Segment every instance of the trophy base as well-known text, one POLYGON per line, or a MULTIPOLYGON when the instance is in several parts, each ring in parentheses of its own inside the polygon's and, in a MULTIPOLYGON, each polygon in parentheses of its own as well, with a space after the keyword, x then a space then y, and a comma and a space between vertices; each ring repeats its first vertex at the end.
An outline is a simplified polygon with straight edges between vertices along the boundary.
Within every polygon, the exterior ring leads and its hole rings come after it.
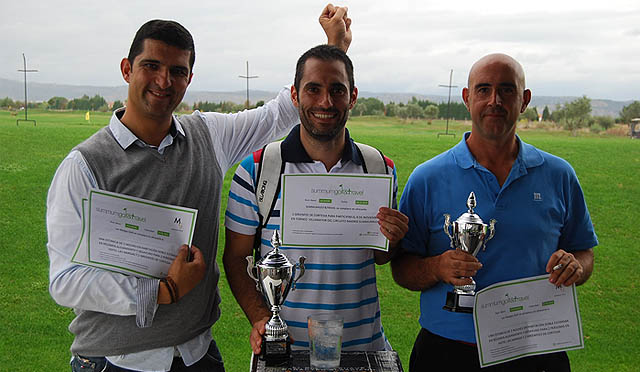
POLYGON ((288 339, 275 340, 271 340, 267 341, 263 336, 260 359, 264 361, 266 366, 278 366, 283 364, 289 361, 291 357, 291 347, 288 339))
POLYGON ((447 292, 447 297, 445 306, 443 306, 443 309, 453 312, 469 313, 473 313, 474 295, 470 295, 460 294, 452 292, 447 292))

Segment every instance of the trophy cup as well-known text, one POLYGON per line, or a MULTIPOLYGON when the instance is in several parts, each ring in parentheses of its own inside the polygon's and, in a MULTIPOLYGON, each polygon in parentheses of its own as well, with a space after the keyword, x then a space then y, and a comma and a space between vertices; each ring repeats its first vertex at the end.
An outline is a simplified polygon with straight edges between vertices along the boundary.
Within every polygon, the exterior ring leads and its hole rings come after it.
POLYGON ((305 259, 304 255, 299 257, 299 263, 292 264, 283 253, 279 252, 280 240, 276 230, 271 240, 274 249, 254 265, 254 256, 246 256, 248 262, 247 271, 249 275, 256 283, 256 288, 264 296, 273 315, 265 326, 266 331, 263 337, 260 357, 269 366, 277 365, 287 361, 291 355, 291 349, 287 325, 279 315, 282 304, 291 289, 295 290, 295 283, 303 276, 305 271, 304 263, 305 259), (300 269, 297 279, 293 280, 296 268, 300 269))
MULTIPOLYGON (((470 192, 467 202, 468 211, 460 216, 457 220, 451 223, 450 214, 445 214, 444 231, 450 239, 450 245, 452 249, 458 249, 471 254, 475 257, 479 251, 480 247, 486 250, 486 243, 494 236, 496 219, 491 219, 489 225, 484 224, 482 220, 473 210, 476 206, 476 200, 474 192, 470 192), (453 234, 450 233, 449 226, 452 226, 453 234)), ((472 283, 467 285, 455 286, 453 292, 447 292, 447 296, 446 303, 443 309, 455 312, 472 313, 473 309, 476 284, 471 277, 472 283)))

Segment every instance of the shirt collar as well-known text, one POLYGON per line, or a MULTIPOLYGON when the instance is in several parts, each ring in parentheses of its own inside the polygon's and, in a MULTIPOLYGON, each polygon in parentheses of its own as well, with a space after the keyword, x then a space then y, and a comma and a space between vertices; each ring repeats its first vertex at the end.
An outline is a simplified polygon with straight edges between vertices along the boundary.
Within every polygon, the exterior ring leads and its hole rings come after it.
MULTIPOLYGON (((517 134, 516 139, 519 145, 519 149, 516 161, 516 164, 521 164, 526 168, 530 168, 540 166, 545 161, 540 151, 533 146, 522 141, 517 134)), ((467 139, 471 132, 466 132, 462 137, 461 141, 455 146, 451 150, 454 156, 457 165, 464 169, 468 169, 476 165, 477 162, 470 151, 466 143, 467 139)))
MULTIPOLYGON (((145 143, 132 133, 130 129, 120 121, 124 113, 126 108, 124 107, 115 111, 110 119, 109 128, 119 145, 124 149, 126 149, 138 140, 143 144, 145 143)), ((184 137, 186 135, 182 126, 174 115, 172 118, 172 124, 169 133, 166 135, 174 138, 179 134, 184 137)), ((173 142, 169 140, 169 144, 173 142)))
MULTIPOLYGON (((291 163, 310 163, 315 161, 308 155, 301 142, 300 135, 301 125, 297 124, 290 132, 281 145, 281 150, 283 161, 291 163)), ((345 163, 350 160, 351 161, 358 165, 362 165, 362 158, 358 151, 354 142, 350 137, 348 129, 345 128, 345 146, 342 155, 341 162, 345 163)))

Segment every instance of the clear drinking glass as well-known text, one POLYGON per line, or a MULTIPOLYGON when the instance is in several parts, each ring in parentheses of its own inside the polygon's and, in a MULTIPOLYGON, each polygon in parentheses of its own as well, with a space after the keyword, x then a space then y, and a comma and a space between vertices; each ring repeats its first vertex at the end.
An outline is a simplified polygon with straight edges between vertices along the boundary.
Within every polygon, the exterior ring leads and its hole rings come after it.
POLYGON ((308 315, 309 350, 310 352, 310 363, 311 367, 328 369, 333 368, 338 368, 340 364, 340 357, 342 342, 343 320, 341 316, 328 313, 320 313, 308 315))

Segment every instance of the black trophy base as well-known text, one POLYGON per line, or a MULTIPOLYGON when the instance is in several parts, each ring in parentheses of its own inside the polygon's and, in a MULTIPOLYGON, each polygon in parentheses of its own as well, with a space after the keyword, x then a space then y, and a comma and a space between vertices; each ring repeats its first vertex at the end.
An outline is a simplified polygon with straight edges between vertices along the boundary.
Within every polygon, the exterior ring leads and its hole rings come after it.
POLYGON ((442 309, 454 312, 469 313, 473 313, 474 295, 468 295, 460 294, 453 292, 447 292, 446 304, 442 309))
POLYGON ((290 343, 288 338, 279 340, 271 340, 267 341, 263 336, 261 350, 260 359, 264 361, 266 366, 279 366, 284 364, 290 361, 291 357, 291 348, 290 343))

